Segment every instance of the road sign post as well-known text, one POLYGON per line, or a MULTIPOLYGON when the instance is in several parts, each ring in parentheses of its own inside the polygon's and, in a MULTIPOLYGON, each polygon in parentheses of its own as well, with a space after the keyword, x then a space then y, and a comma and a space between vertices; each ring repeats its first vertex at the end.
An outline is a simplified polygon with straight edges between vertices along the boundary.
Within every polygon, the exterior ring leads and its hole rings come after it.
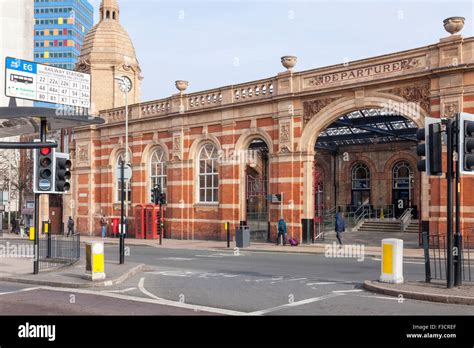
POLYGON ((124 228, 124 204, 125 198, 124 196, 125 192, 124 188, 125 178, 125 165, 124 160, 122 160, 120 165, 120 169, 121 191, 121 222, 120 239, 119 248, 120 258, 119 262, 120 264, 124 264, 124 253, 125 249, 124 234, 125 233, 124 228))

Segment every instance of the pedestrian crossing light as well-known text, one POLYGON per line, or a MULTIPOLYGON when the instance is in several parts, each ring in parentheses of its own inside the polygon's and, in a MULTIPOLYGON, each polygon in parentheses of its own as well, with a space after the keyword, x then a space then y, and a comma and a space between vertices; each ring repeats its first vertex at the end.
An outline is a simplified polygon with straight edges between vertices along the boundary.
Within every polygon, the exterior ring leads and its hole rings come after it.
POLYGON ((460 142, 459 146, 461 170, 461 174, 474 175, 474 115, 465 113, 460 113, 460 142))
POLYGON ((35 149, 34 152, 34 190, 35 193, 50 193, 53 189, 53 158, 55 151, 51 148, 43 148, 39 149, 35 149))
POLYGON ((65 153, 55 153, 54 160, 55 158, 55 189, 56 193, 65 193, 69 191, 70 187, 71 171, 72 163, 70 159, 70 155, 65 153))

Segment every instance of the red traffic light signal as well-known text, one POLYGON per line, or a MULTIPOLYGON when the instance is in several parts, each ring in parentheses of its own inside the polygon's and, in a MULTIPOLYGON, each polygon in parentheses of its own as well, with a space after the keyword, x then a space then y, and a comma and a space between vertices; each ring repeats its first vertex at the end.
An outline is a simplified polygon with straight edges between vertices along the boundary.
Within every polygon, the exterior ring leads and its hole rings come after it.
POLYGON ((41 148, 40 150, 40 154, 44 156, 46 156, 50 154, 51 152, 51 148, 41 148))

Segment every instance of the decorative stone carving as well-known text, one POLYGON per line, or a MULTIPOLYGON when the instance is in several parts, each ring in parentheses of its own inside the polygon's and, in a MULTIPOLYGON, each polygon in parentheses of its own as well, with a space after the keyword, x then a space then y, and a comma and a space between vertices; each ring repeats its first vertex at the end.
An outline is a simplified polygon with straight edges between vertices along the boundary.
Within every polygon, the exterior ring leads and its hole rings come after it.
POLYGON ((426 84, 427 85, 421 85, 401 87, 396 88, 385 91, 385 92, 396 95, 405 99, 409 102, 418 103, 422 109, 428 113, 430 112, 430 98, 429 100, 430 92, 430 86, 426 84))
POLYGON ((322 87, 341 84, 346 82, 349 83, 354 83, 364 81, 370 78, 375 79, 379 76, 382 78, 387 76, 387 74, 400 74, 407 70, 416 69, 424 67, 427 65, 426 56, 420 56, 416 57, 412 57, 390 62, 370 66, 351 69, 331 73, 327 73, 310 77, 304 79, 304 87, 310 88, 315 87, 322 87))
POLYGON ((280 142, 284 142, 283 143, 290 141, 290 125, 289 123, 285 123, 281 125, 280 130, 280 142))
POLYGON ((280 153, 291 153, 291 149, 286 145, 281 145, 280 148, 280 153))
POLYGON ((290 153, 291 151, 292 145, 292 127, 291 120, 289 121, 284 121, 280 123, 279 140, 280 153, 290 153))
POLYGON ((324 108, 330 104, 334 101, 338 99, 336 98, 328 98, 326 99, 321 99, 309 101, 307 101, 303 103, 304 115, 303 120, 305 126, 309 121, 310 121, 312 117, 318 113, 324 108))
POLYGON ((183 142, 183 138, 181 133, 177 133, 173 134, 173 159, 176 158, 182 160, 183 142))
POLYGON ((455 113, 456 113, 459 111, 459 107, 458 102, 452 102, 444 104, 444 109, 443 116, 448 117, 453 117, 455 113))
POLYGON ((80 165, 87 165, 89 162, 90 156, 89 151, 89 147, 87 144, 77 145, 77 164, 80 165))

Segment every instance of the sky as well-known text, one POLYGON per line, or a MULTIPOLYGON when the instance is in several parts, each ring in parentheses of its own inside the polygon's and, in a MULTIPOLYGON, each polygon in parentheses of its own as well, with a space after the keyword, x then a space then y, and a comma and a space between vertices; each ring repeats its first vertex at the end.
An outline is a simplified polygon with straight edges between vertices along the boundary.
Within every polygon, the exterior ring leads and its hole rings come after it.
MULTIPOLYGON (((134 44, 144 79, 142 83, 142 101, 164 98, 176 93, 174 80, 189 80, 188 93, 270 77, 286 70, 281 66, 280 57, 293 54, 299 58, 294 71, 307 70, 405 50, 437 43, 442 38, 450 35, 443 28, 443 19, 453 16, 462 16, 466 18, 466 24, 461 34, 467 37, 473 35, 474 21, 474 0, 454 1, 368 1, 350 0, 342 1, 302 0, 298 1, 284 0, 119 0, 121 23, 128 32, 134 44)), ((97 22, 100 0, 92 0, 97 22)))

